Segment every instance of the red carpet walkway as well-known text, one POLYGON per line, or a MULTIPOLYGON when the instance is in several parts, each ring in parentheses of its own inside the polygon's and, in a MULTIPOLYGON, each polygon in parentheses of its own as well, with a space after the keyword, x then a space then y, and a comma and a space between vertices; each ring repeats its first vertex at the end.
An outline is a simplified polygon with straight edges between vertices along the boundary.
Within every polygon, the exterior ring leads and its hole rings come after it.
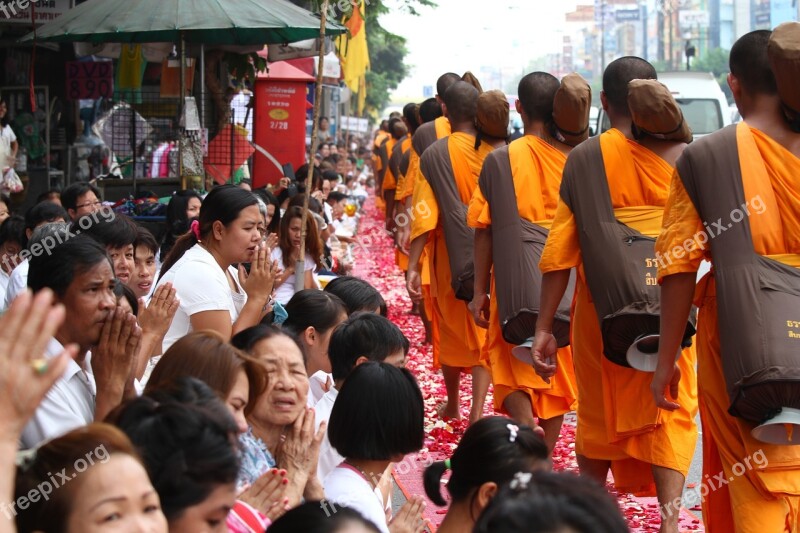
MULTIPOLYGON (((379 290, 387 302, 389 318, 403 330, 411 345, 407 367, 416 375, 425 398, 426 418, 426 435, 425 448, 418 454, 410 457, 395 466, 395 479, 405 495, 425 495, 422 482, 422 474, 427 464, 433 461, 445 459, 451 455, 465 429, 464 421, 446 423, 437 418, 435 410, 437 405, 447 397, 440 372, 432 368, 431 346, 424 344, 424 328, 419 317, 408 314, 411 304, 406 291, 402 272, 395 265, 393 243, 384 230, 382 216, 375 206, 374 197, 370 196, 364 208, 359 227, 358 245, 353 255, 357 259, 353 274, 367 280, 379 290)), ((618 495, 620 506, 634 532, 658 531, 659 517, 658 506, 655 498, 636 498, 628 494, 618 495)), ((578 472, 574 451, 574 426, 565 422, 553 458, 553 470, 578 472)), ((444 518, 446 510, 428 501, 426 516, 433 532, 444 518)), ((462 382, 462 420, 468 419, 470 395, 470 375, 464 375, 462 382)), ((684 510, 681 517, 681 531, 704 531, 697 518, 684 510)), ((486 403, 487 415, 493 414, 491 388, 486 403)), ((444 486, 441 493, 446 494, 444 486)))

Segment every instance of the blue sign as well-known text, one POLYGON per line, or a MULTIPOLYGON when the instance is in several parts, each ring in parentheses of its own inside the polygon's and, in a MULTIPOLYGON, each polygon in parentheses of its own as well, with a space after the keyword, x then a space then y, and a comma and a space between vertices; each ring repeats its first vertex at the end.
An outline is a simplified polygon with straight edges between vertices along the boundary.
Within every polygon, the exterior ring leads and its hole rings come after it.
POLYGON ((622 22, 635 21, 640 21, 640 9, 620 9, 615 11, 615 18, 618 23, 622 22))

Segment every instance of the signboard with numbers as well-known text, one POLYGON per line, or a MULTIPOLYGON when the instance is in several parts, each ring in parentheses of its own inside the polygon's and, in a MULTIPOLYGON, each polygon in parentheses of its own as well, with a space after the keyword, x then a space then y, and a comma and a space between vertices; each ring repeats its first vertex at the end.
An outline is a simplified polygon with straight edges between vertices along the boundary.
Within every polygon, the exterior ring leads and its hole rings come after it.
POLYGON ((92 61, 73 61, 66 63, 67 76, 66 81, 67 86, 66 97, 69 100, 90 99, 94 100, 102 97, 111 98, 113 94, 113 65, 111 61, 98 62, 92 61))
POLYGON ((276 184, 283 175, 282 170, 275 162, 281 165, 290 164, 296 169, 305 163, 305 133, 307 84, 303 82, 263 79, 258 79, 255 85, 254 95, 255 101, 254 144, 258 145, 254 158, 253 186, 257 188, 269 184, 276 184), (271 157, 266 156, 264 152, 268 153, 271 157))

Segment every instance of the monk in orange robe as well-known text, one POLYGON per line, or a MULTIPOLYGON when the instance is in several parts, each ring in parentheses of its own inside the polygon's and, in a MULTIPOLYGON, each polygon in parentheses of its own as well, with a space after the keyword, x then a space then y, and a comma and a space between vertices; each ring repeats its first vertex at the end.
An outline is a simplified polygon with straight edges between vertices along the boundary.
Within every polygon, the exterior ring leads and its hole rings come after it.
MULTIPOLYGON (((392 219, 388 221, 387 228, 395 234, 396 256, 396 262, 399 268, 406 273, 408 266, 408 260, 407 249, 402 248, 400 240, 401 235, 399 229, 400 222, 407 223, 407 214, 403 214, 403 219, 399 220, 399 215, 403 213, 404 207, 402 203, 404 199, 400 193, 404 188, 410 162, 411 147, 413 135, 419 127, 418 104, 412 103, 405 105, 402 118, 408 133, 403 137, 395 148, 390 164, 393 173, 396 173, 396 187, 394 191, 394 211, 392 215, 392 219)), ((412 314, 419 314, 418 303, 413 303, 412 314)))
POLYGON ((407 128, 403 120, 399 118, 390 119, 390 123, 389 127, 391 136, 388 141, 382 148, 388 156, 386 160, 386 167, 383 174, 381 194, 384 200, 386 206, 385 223, 387 231, 392 231, 392 226, 395 209, 395 196, 397 184, 397 177, 396 173, 399 166, 399 161, 396 162, 396 152, 395 148, 399 148, 403 139, 407 136, 407 128))
MULTIPOLYGON (((549 379, 559 370, 555 364, 556 344, 551 332, 554 314, 567 286, 570 268, 578 268, 571 329, 573 356, 579 401, 576 440, 576 452, 581 473, 604 483, 610 467, 618 489, 639 494, 652 494, 654 489, 664 510, 661 531, 678 532, 678 510, 668 511, 675 498, 680 498, 695 448, 697 429, 694 421, 697 410, 694 348, 684 350, 681 360, 683 407, 669 414, 648 404, 651 376, 647 373, 614 364, 603 355, 603 343, 597 314, 586 282, 576 219, 562 197, 539 264, 543 275, 540 311, 532 354, 538 374, 549 379)), ((632 120, 627 103, 628 83, 635 79, 654 79, 657 75, 653 66, 640 58, 626 57, 611 62, 604 73, 601 101, 613 128, 596 139, 590 139, 573 150, 565 165, 564 180, 570 175, 573 159, 598 141, 603 157, 597 164, 605 167, 611 201, 616 219, 649 237, 658 236, 674 163, 686 144, 643 137, 640 142, 633 141, 632 120)))
MULTIPOLYGON (((449 120, 443 115, 442 106, 444 94, 451 85, 460 80, 460 75, 453 73, 445 73, 437 79, 437 94, 435 99, 425 101, 420 107, 420 117, 422 124, 413 135, 409 167, 402 194, 405 202, 405 208, 402 215, 397 214, 398 226, 397 240, 402 250, 410 253, 411 222, 418 217, 430 216, 425 205, 413 205, 413 193, 419 174, 419 159, 426 149, 437 140, 449 136, 451 132, 449 120)), ((420 309, 421 317, 426 328, 426 339, 432 344, 433 368, 439 368, 439 326, 433 308, 433 299, 430 288, 431 272, 428 259, 432 251, 432 241, 425 249, 422 254, 420 271, 422 287, 422 297, 420 309)))
POLYGON ((451 284, 450 262, 437 197, 423 171, 427 159, 440 156, 440 152, 448 151, 451 168, 460 200, 464 205, 468 204, 476 187, 483 161, 493 148, 489 143, 482 143, 476 148, 476 119, 478 95, 477 89, 465 82, 457 82, 447 89, 444 100, 444 110, 452 128, 452 133, 449 137, 439 140, 426 150, 421 159, 421 174, 416 183, 412 202, 414 206, 425 205, 429 215, 415 218, 412 223, 407 287, 412 299, 418 300, 422 297, 419 259, 430 240, 429 257, 434 316, 439 328, 439 356, 447 392, 447 402, 440 406, 439 416, 460 419, 460 372, 468 367, 472 373, 472 405, 469 420, 476 420, 481 417, 490 380, 489 372, 481 360, 481 352, 485 339, 485 331, 475 324, 465 302, 457 299, 451 284))
MULTIPOLYGON (((559 87, 559 81, 548 73, 536 72, 527 75, 520 81, 516 106, 524 124, 525 136, 511 143, 507 150, 497 150, 488 156, 484 166, 484 173, 491 160, 504 156, 509 162, 513 175, 486 175, 493 180, 513 180, 519 216, 535 224, 548 228, 555 215, 561 178, 567 155, 572 147, 556 140, 550 135, 549 126, 552 120, 554 96, 559 87)), ((571 350, 568 346, 558 350, 559 365, 562 370, 548 385, 536 374, 533 368, 515 358, 511 353, 513 346, 504 340, 501 327, 493 273, 491 277, 491 299, 482 291, 476 290, 470 309, 478 325, 488 327, 486 343, 494 388, 495 409, 526 425, 537 427, 535 416, 543 429, 548 448, 552 451, 557 441, 565 413, 573 411, 577 405, 571 350)), ((473 194, 468 213, 468 224, 475 229, 475 287, 486 287, 493 261, 492 211, 501 207, 488 202, 478 186, 473 194)))
MULTIPOLYGON (((657 405, 669 412, 685 405, 688 399, 682 395, 684 377, 675 372, 674 354, 680 341, 680 321, 684 322, 693 299, 699 307, 697 342, 700 413, 703 430, 703 476, 707 491, 701 491, 704 526, 709 533, 800 532, 800 447, 766 444, 755 439, 751 434, 754 424, 728 414, 730 402, 723 373, 717 310, 717 287, 713 273, 707 275, 695 286, 696 274, 703 258, 714 263, 712 237, 721 231, 712 225, 706 229, 684 185, 679 172, 675 173, 656 250, 666 260, 658 261, 662 295, 661 336, 659 348, 659 365, 652 382, 652 394, 657 405)), ((738 40, 731 49, 728 82, 744 121, 735 127, 745 200, 752 201, 748 220, 755 253, 800 269, 800 134, 792 131, 784 120, 774 75, 769 66, 767 48, 770 32, 763 30, 747 34, 738 40)), ((711 142, 723 131, 691 144, 683 157, 688 161, 703 158, 711 142)))

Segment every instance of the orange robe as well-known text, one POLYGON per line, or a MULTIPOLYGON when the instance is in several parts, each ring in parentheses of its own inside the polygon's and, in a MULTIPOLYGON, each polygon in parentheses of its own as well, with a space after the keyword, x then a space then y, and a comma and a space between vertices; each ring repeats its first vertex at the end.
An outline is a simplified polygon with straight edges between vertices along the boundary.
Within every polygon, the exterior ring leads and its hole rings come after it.
MULTIPOLYGON (((396 263, 400 269, 404 272, 408 270, 408 255, 404 254, 399 249, 395 249, 395 255, 396 263)), ((402 175, 396 177, 395 201, 399 202, 403 199, 398 197, 400 192, 405 185, 406 175, 400 174, 402 175)), ((410 134, 403 141, 401 145, 401 150, 404 155, 407 151, 411 149, 411 145, 412 139, 410 134)), ((403 212, 405 210, 399 205, 399 212, 403 212)))
MULTIPOLYGON (((638 494, 655 494, 650 464, 675 470, 687 474, 695 449, 697 430, 694 420, 697 410, 695 360, 694 348, 684 349, 680 365, 684 378, 681 382, 681 409, 671 412, 657 409, 651 399, 650 385, 653 375, 617 365, 604 357, 599 322, 584 274, 575 217, 567 205, 561 200, 539 265, 543 273, 578 267, 571 331, 573 356, 578 390, 578 420, 576 436, 576 453, 592 459, 611 460, 616 488, 638 494)), ((657 237, 673 169, 668 163, 646 148, 628 139, 618 130, 612 128, 600 138, 612 204, 618 219, 649 237, 657 237)))
MULTIPOLYGON (((718 480, 721 473, 729 483, 709 492, 703 503, 704 524, 708 533, 800 531, 800 447, 764 444, 751 436, 752 424, 728 414, 729 401, 722 366, 714 275, 706 275, 697 286, 695 302, 700 306, 697 339, 700 412, 703 431, 703 479, 718 480)), ((740 122, 737 134, 745 197, 751 203, 749 220, 755 252, 800 268, 800 212, 800 159, 761 132, 740 122), (760 185, 753 179, 765 170, 767 175, 760 185)), ((659 263, 659 279, 673 274, 697 272, 702 259, 714 260, 707 247, 693 247, 686 255, 669 252, 702 234, 709 243, 703 224, 680 178, 676 172, 665 213, 662 233, 657 243, 657 252, 668 255, 672 261, 659 263)))
MULTIPOLYGON (((457 299, 451 286, 451 273, 443 228, 440 223, 438 203, 428 180, 421 174, 416 184, 413 199, 413 205, 426 205, 429 216, 415 218, 412 224, 411 241, 428 232, 429 259, 431 272, 430 279, 430 292, 433 299, 433 310, 439 333, 439 361, 442 365, 459 368, 467 368, 482 365, 481 352, 485 339, 485 331, 475 324, 465 302, 457 299)), ((476 187, 483 161, 493 148, 484 142, 475 150, 475 137, 462 133, 456 133, 449 136, 447 140, 459 195, 463 204, 468 204, 476 187)))
MULTIPOLYGON (((430 319, 433 367, 439 369, 439 324, 434 309, 433 299, 430 288, 430 280, 431 276, 429 256, 433 253, 430 238, 420 261, 421 265, 420 271, 424 306, 426 315, 430 319)), ((417 154, 412 145, 409 166, 402 194, 403 201, 413 197, 415 186, 418 180, 420 158, 422 154, 417 154)), ((451 128, 448 118, 440 117, 433 122, 438 140, 451 135, 451 128)), ((421 216, 428 212, 423 207, 412 202, 410 215, 414 217, 421 216)))
MULTIPOLYGON (((405 181, 402 190, 398 189, 397 196, 397 200, 404 200, 412 196, 419 176, 419 162, 422 155, 417 153, 412 146, 409 167, 405 181)), ((451 134, 451 126, 447 117, 439 117, 434 122, 436 131, 437 139, 441 139, 451 134)))
MULTIPOLYGON (((387 164, 384 175, 382 186, 382 191, 392 190, 396 188, 396 179, 390 165, 387 164)), ((391 136, 385 144, 385 149, 390 160, 394 147, 398 140, 391 136)))
MULTIPOLYGON (((498 299, 493 296, 490 300, 490 313, 485 352, 491 369, 494 391, 494 404, 497 411, 504 412, 503 402, 512 392, 521 391, 529 395, 535 416, 544 419, 550 419, 571 411, 577 407, 577 399, 571 349, 567 346, 558 350, 558 363, 560 370, 548 385, 535 372, 531 366, 523 363, 514 357, 511 352, 513 346, 504 340, 498 314, 498 299)), ((538 137, 527 135, 510 144, 509 153, 518 211, 521 217, 532 223, 548 227, 555 215, 562 173, 566 158, 564 154, 538 137)), ((475 228, 490 228, 492 221, 492 206, 488 203, 479 186, 474 191, 468 210, 468 226, 475 228)), ((492 272, 491 281, 491 294, 495 295, 495 278, 492 272)), ((508 176, 492 176, 491 179, 508 179, 508 176)))

